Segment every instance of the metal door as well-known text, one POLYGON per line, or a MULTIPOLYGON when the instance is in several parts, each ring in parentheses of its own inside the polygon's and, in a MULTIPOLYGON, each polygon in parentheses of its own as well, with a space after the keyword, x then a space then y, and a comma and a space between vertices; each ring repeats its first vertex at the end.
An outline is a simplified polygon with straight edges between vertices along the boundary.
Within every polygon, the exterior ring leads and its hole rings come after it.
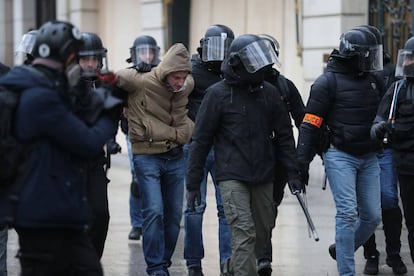
POLYGON ((413 29, 414 20, 412 19, 413 15, 413 6, 414 0, 369 0, 369 24, 378 27, 382 34, 383 40, 384 50, 390 54, 394 63, 396 62, 397 54, 399 49, 403 48, 405 41, 413 35, 413 29))

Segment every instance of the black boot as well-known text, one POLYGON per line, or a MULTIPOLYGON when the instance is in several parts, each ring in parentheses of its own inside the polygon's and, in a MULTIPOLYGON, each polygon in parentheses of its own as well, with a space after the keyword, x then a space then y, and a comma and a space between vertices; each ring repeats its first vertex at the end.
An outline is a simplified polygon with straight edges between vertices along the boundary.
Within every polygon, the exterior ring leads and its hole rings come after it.
POLYGON ((387 255, 386 262, 393 270, 394 274, 398 275, 402 275, 407 273, 407 268, 401 259, 400 255, 401 241, 400 239, 402 226, 402 214, 400 208, 393 208, 395 209, 383 210, 382 213, 382 217, 385 237, 386 245, 386 249, 387 255))
POLYGON ((387 257, 386 260, 387 265, 391 267, 395 275, 402 275, 407 273, 407 268, 405 264, 403 262, 399 254, 395 255, 392 255, 387 257))
POLYGON ((367 240, 363 246, 364 250, 364 256, 366 260, 366 263, 364 269, 364 274, 371 275, 377 275, 379 271, 378 269, 379 257, 379 251, 376 249, 375 234, 372 234, 368 240, 367 240))
POLYGON ((379 256, 374 255, 366 258, 366 262, 363 273, 369 275, 377 275, 379 272, 378 266, 379 264, 379 256))

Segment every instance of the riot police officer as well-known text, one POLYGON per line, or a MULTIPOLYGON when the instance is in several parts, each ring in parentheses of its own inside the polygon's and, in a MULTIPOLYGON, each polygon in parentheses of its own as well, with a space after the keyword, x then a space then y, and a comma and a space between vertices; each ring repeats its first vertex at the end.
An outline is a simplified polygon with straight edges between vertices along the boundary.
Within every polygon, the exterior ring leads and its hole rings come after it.
MULTIPOLYGON (((299 129, 301 123, 304 115, 304 104, 300 94, 294 83, 281 74, 274 66, 266 72, 265 79, 267 81, 274 85, 280 93, 283 102, 289 115, 293 120, 296 127, 299 129)), ((275 208, 275 221, 278 213, 278 208, 282 201, 284 195, 284 191, 287 181, 287 175, 286 170, 280 162, 275 168, 275 175, 273 193, 275 208)), ((271 265, 272 259, 272 244, 270 238, 268 243, 261 253, 257 256, 258 276, 264 276, 271 275, 272 269, 271 265)), ((280 58, 279 54, 280 50, 279 42, 273 37, 267 34, 261 34, 260 37, 271 44, 272 47, 275 51, 278 58, 275 64, 278 68, 281 66, 280 58)), ((275 155, 278 156, 277 148, 276 150, 275 155)))
POLYGON ((315 80, 311 88, 310 95, 305 110, 305 115, 299 133, 297 152, 302 165, 302 176, 306 179, 309 165, 314 156, 319 143, 320 133, 324 124, 329 130, 329 139, 322 153, 326 172, 336 206, 336 243, 329 248, 329 252, 333 258, 336 258, 339 275, 355 275, 354 251, 366 241, 375 230, 381 219, 380 185, 379 178, 380 171, 376 154, 379 145, 371 142, 369 135, 369 128, 374 118, 381 94, 380 87, 383 81, 377 79, 373 73, 382 70, 382 52, 374 34, 367 31, 351 29, 342 34, 340 38, 339 50, 334 49, 328 61, 326 72, 315 80))
POLYGON ((294 141, 290 120, 287 112, 275 87, 264 80, 266 70, 272 66, 276 60, 276 54, 271 45, 256 35, 246 34, 238 37, 231 43, 228 56, 221 65, 224 79, 209 87, 198 111, 187 164, 187 202, 193 208, 197 208, 200 203, 201 194, 200 186, 204 173, 205 160, 213 145, 216 169, 216 179, 219 185, 226 219, 230 226, 232 238, 232 252, 229 275, 257 275, 256 257, 270 238, 270 233, 274 225, 274 207, 272 194, 275 162, 274 145, 280 148, 280 159, 288 171, 290 184, 296 192, 302 188, 296 168, 294 141))
MULTIPOLYGON (((209 172, 214 185, 217 210, 219 222, 219 258, 222 267, 226 266, 225 262, 231 257, 231 235, 229 227, 224 215, 224 211, 218 184, 216 180, 213 149, 210 149, 204 169, 204 174, 201 183, 201 203, 193 210, 188 204, 184 213, 184 225, 185 229, 184 244, 184 257, 186 261, 189 276, 196 276, 203 275, 201 261, 204 256, 204 248, 202 230, 203 217, 206 206, 207 180, 209 172)), ((200 45, 197 49, 198 53, 193 55, 191 60, 192 64, 192 74, 195 81, 195 87, 189 97, 188 108, 188 115, 195 123, 198 110, 205 95, 205 91, 208 87, 222 79, 220 69, 222 62, 227 56, 229 47, 234 38, 233 32, 229 27, 219 24, 215 24, 208 27, 204 36, 200 40, 200 45)), ((184 152, 187 159, 190 142, 184 146, 184 152)))
POLYGON ((375 121, 371 129, 371 133, 374 138, 381 140, 386 136, 390 139, 391 146, 394 151, 394 162, 397 172, 402 203, 405 221, 408 232, 408 239, 412 261, 414 261, 414 207, 412 199, 414 195, 413 183, 414 155, 413 151, 414 139, 414 134, 412 130, 414 125, 414 116, 412 111, 414 107, 413 89, 414 77, 414 38, 409 38, 406 42, 403 49, 399 49, 396 67, 396 77, 403 79, 397 81, 390 87, 380 103, 375 121))
MULTIPOLYGON (((95 105, 96 90, 103 85, 99 77, 108 72, 107 57, 107 49, 103 47, 103 44, 99 36, 94 33, 86 32, 82 34, 83 44, 77 56, 79 64, 81 68, 81 77, 79 82, 72 90, 72 94, 73 108, 76 114, 88 124, 93 124, 95 120, 97 110, 99 110, 95 105)), ((110 162, 110 155, 119 151, 113 149, 118 146, 114 145, 115 141, 112 137, 106 146, 106 152, 103 147, 101 153, 87 161, 86 167, 87 185, 88 200, 92 211, 93 218, 89 230, 90 237, 100 259, 103 253, 110 217, 108 205, 108 201, 107 186, 110 180, 106 177, 110 162)), ((111 89, 107 83, 104 89, 111 89)), ((106 100, 118 101, 111 97, 106 100)), ((103 92, 103 90, 98 91, 103 92)))
MULTIPOLYGON (((392 269, 395 274, 400 275, 407 273, 407 268, 400 256, 401 245, 402 213, 399 205, 398 188, 398 181, 393 159, 393 151, 390 143, 383 144, 383 149, 377 155, 380 168, 381 201, 382 221, 385 239, 386 251, 386 262, 392 269)), ((379 271, 379 256, 380 254, 377 248, 374 232, 363 246, 366 263, 364 269, 364 274, 371 275, 377 275, 379 271)), ((383 70, 375 73, 384 83, 381 87, 381 96, 383 96, 389 87, 395 80, 395 65, 391 63, 390 56, 383 50, 381 42, 378 50, 382 52, 383 64, 383 70)), ((380 31, 375 27, 370 25, 363 25, 352 28, 359 30, 372 32, 380 43, 382 39, 380 31)))

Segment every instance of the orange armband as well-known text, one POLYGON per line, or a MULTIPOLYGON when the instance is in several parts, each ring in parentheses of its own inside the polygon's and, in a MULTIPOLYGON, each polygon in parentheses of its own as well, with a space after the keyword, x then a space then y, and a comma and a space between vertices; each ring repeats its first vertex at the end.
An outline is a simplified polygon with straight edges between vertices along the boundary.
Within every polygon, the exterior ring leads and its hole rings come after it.
POLYGON ((323 118, 313 114, 306 113, 304 117, 302 122, 308 123, 319 128, 321 127, 323 120, 323 118))

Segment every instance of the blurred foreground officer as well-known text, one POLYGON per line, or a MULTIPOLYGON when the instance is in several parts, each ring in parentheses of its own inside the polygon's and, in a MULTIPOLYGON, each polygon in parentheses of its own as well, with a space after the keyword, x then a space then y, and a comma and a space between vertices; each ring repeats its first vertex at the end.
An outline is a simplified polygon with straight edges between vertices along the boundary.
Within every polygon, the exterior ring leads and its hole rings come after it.
POLYGON ((178 238, 182 213, 184 189, 185 163, 183 153, 183 145, 190 140, 193 129, 193 123, 187 116, 187 105, 189 93, 193 90, 194 82, 190 74, 191 70, 190 55, 183 44, 177 43, 170 47, 160 64, 149 72, 143 73, 139 72, 133 68, 123 69, 118 72, 119 77, 118 86, 128 92, 128 118, 129 132, 133 155, 134 168, 143 202, 143 227, 142 231, 143 241, 143 250, 147 266, 147 274, 155 276, 165 276, 170 275, 168 271, 178 238))
POLYGON ((394 162, 397 172, 400 190, 400 195, 402 202, 404 213, 404 217, 408 232, 408 239, 412 261, 414 262, 414 184, 414 130, 414 90, 413 86, 414 82, 414 37, 407 40, 403 49, 399 50, 396 68, 396 77, 403 79, 394 83, 389 89, 380 104, 376 118, 371 130, 372 136, 381 140, 386 136, 390 141, 392 147, 394 151, 394 162))
POLYGON ((256 264, 256 257, 267 243, 274 224, 273 186, 275 163, 274 147, 279 147, 279 158, 288 170, 289 178, 295 192, 300 192, 302 188, 296 168, 294 141, 290 119, 279 94, 274 86, 264 81, 265 73, 278 58, 271 45, 255 35, 248 34, 237 37, 230 45, 228 58, 223 61, 222 68, 224 79, 208 88, 196 118, 195 129, 188 159, 187 184, 188 204, 195 209, 200 203, 200 185, 204 176, 205 161, 213 145, 216 169, 216 179, 219 185, 226 219, 230 226, 232 239, 232 255, 228 271, 224 270, 225 275, 257 275, 256 264))
MULTIPOLYGON (((7 274, 7 248, 8 232, 8 228, 6 224, 2 219, 4 209, 3 212, 0 212, 0 276, 6 276, 7 274)), ((0 62, 0 77, 9 71, 10 69, 9 67, 0 62)), ((5 199, 1 196, 4 192, 3 190, 3 186, 0 186, 0 201, 5 199)))
POLYGON ((323 122, 329 129, 329 142, 323 150, 323 158, 326 172, 336 206, 336 244, 329 247, 329 252, 334 259, 336 258, 339 275, 344 276, 355 275, 354 251, 362 245, 371 235, 381 221, 380 182, 380 170, 376 154, 380 146, 376 143, 372 143, 370 136, 370 127, 375 116, 381 94, 382 79, 378 80, 373 73, 382 70, 382 52, 375 35, 368 31, 356 30, 349 30, 341 35, 339 49, 332 52, 325 73, 316 79, 311 88, 310 95, 305 110, 305 115, 300 128, 297 151, 305 175, 309 168, 309 164, 313 158, 318 145, 323 122))
MULTIPOLYGON (((188 203, 184 215, 184 225, 185 229, 184 244, 184 257, 186 261, 189 276, 202 276, 202 265, 201 261, 204 257, 204 248, 202 231, 203 221, 203 217, 206 207, 206 199, 208 174, 210 173, 215 190, 216 203, 219 222, 218 226, 220 263, 223 263, 231 257, 231 236, 230 229, 225 218, 223 206, 218 185, 216 179, 213 148, 209 153, 205 164, 204 173, 200 187, 201 197, 201 203, 193 209, 188 203)), ((222 62, 227 55, 230 44, 234 40, 234 35, 232 30, 226 26, 217 24, 208 27, 204 36, 200 41, 200 47, 197 48, 198 54, 192 55, 192 72, 195 82, 195 88, 189 97, 188 110, 188 116, 195 122, 198 110, 204 97, 206 89, 211 85, 221 80, 221 66, 222 62)), ((185 145, 184 150, 187 158, 191 142, 185 145)))
MULTIPOLYGON (((8 208, 5 208, 3 204, 0 208, 0 276, 7 276, 7 251, 8 229, 6 221, 3 218, 7 217, 8 212, 8 208)), ((33 49, 35 44, 35 40, 37 32, 36 30, 32 30, 22 36, 22 38, 18 46, 17 46, 14 55, 20 58, 20 62, 24 64, 30 64, 33 60, 33 49)), ((0 202, 4 203, 9 202, 8 197, 9 193, 8 192, 9 188, 7 187, 10 185, 0 185, 0 202)), ((0 62, 0 76, 8 72, 10 68, 0 62)), ((2 120, 5 119, 2 113, 2 120)), ((1 138, 3 141, 4 137, 1 138)), ((3 150, 1 154, 3 154, 3 150)), ((8 153, 6 153, 9 157, 8 153)))
POLYGON ((23 143, 30 144, 31 151, 27 153, 26 163, 15 211, 14 225, 19 237, 19 256, 21 267, 21 275, 51 276, 62 275, 103 275, 99 260, 87 234, 87 229, 91 216, 86 196, 86 180, 84 160, 96 156, 101 151, 104 144, 116 131, 116 121, 109 112, 99 117, 94 125, 88 126, 72 112, 69 94, 69 87, 76 84, 79 79, 80 68, 77 62, 77 53, 82 45, 81 32, 70 23, 59 21, 50 21, 41 26, 37 35, 33 54, 35 58, 30 66, 15 67, 1 80, 0 85, 22 92, 16 115, 14 128, 16 137, 23 143))

